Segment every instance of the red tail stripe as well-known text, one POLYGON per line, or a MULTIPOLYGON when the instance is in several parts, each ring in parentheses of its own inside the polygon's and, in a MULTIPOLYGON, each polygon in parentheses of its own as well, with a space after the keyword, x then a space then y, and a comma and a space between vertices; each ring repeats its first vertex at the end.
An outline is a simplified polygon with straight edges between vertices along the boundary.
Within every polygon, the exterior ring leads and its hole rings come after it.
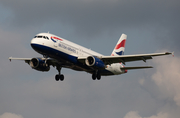
POLYGON ((116 45, 115 49, 119 49, 121 47, 125 47, 126 39, 124 39, 120 44, 116 45))

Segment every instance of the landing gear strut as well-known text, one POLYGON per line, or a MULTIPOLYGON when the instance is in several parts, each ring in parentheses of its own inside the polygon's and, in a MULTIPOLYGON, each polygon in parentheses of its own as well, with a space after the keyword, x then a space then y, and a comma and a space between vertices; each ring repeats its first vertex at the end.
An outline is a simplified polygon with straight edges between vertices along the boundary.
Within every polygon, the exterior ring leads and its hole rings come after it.
POLYGON ((98 80, 102 79, 101 78, 101 74, 97 71, 96 72, 92 74, 92 79, 95 80, 97 79, 98 80))
POLYGON ((55 80, 57 81, 61 80, 62 82, 64 80, 64 76, 65 75, 61 74, 61 68, 63 67, 58 67, 56 68, 58 71, 60 73, 55 76, 55 80))

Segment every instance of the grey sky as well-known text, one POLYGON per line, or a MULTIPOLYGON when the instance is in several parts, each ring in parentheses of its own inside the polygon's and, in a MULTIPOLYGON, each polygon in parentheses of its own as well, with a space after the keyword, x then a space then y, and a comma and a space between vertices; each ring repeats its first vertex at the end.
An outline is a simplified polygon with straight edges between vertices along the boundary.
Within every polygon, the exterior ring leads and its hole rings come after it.
MULTIPOLYGON (((69 29, 74 35, 72 36, 79 36, 80 39, 85 40, 85 39, 90 40, 96 39, 99 36, 106 34, 114 36, 120 32, 124 32, 128 34, 131 34, 136 31, 141 32, 145 31, 150 32, 152 36, 148 38, 150 40, 158 42, 160 46, 175 50, 179 49, 179 46, 173 45, 179 43, 179 33, 178 33, 180 25, 179 22, 180 18, 179 13, 180 9, 178 0, 169 1, 159 0, 160 1, 154 0, 149 1, 139 0, 129 0, 131 1, 119 0, 106 1, 98 0, 97 1, 91 0, 76 0, 78 1, 70 0, 63 0, 59 1, 55 0, 51 1, 47 0, 30 1, 24 0, 2 0, 1 5, 7 9, 4 13, 9 12, 10 16, 8 18, 6 15, 5 25, 4 27, 8 26, 12 29, 21 31, 25 28, 27 30, 32 28, 34 30, 45 25, 47 30, 51 30, 50 25, 52 28, 52 23, 54 23, 53 31, 56 27, 58 35, 65 27, 68 27, 67 35, 68 35, 69 29)), ((144 34, 142 33, 140 36, 144 34)), ((70 38, 65 35, 66 37, 70 38)))
POLYGON ((45 0, 0 0, 0 34, 1 38, 0 49, 1 56, 0 69, 0 118, 14 117, 21 118, 30 118, 35 117, 42 118, 46 117, 85 118, 90 118, 94 117, 103 118, 110 118, 108 117, 119 118, 179 118, 180 102, 180 95, 179 91, 180 77, 179 73, 180 69, 179 56, 179 36, 180 18, 179 14, 180 8, 179 0, 166 1, 162 0, 128 0, 95 0, 53 0, 49 1, 45 0), (8 56, 21 57, 35 57, 40 56, 30 46, 31 39, 38 33, 48 31, 59 36, 92 49, 106 55, 110 55, 118 39, 122 33, 126 33, 128 37, 126 45, 125 54, 144 53, 160 52, 164 50, 175 51, 175 57, 168 56, 148 61, 146 64, 141 62, 129 63, 125 66, 139 65, 153 65, 154 69, 129 71, 127 74, 110 77, 102 77, 102 81, 95 81, 91 80, 91 75, 83 72, 77 72, 67 69, 63 69, 62 72, 65 76, 65 82, 55 82, 54 75, 58 72, 52 67, 49 73, 44 73, 33 70, 26 63, 19 61, 14 61, 10 63, 8 60, 8 56))

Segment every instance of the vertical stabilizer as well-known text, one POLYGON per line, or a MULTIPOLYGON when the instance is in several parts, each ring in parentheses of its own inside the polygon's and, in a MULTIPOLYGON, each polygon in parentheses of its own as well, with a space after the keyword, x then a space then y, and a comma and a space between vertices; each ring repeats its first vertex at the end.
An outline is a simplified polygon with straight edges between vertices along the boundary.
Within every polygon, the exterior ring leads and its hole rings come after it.
POLYGON ((126 34, 122 34, 114 49, 111 55, 112 56, 124 55, 125 48, 126 38, 127 40, 127 35, 126 34))

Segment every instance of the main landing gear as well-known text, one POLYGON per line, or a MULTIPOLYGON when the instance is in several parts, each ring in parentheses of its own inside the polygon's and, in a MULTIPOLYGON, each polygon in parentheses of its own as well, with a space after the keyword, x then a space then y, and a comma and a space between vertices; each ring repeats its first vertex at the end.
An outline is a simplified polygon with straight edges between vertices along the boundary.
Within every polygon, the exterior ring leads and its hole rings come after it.
POLYGON ((57 81, 61 80, 62 82, 64 80, 64 76, 65 75, 61 74, 61 68, 63 67, 58 67, 56 68, 58 71, 60 73, 55 76, 55 80, 57 81))
POLYGON ((95 80, 97 79, 98 80, 102 79, 101 78, 101 74, 98 72, 96 72, 92 74, 92 79, 95 80))

